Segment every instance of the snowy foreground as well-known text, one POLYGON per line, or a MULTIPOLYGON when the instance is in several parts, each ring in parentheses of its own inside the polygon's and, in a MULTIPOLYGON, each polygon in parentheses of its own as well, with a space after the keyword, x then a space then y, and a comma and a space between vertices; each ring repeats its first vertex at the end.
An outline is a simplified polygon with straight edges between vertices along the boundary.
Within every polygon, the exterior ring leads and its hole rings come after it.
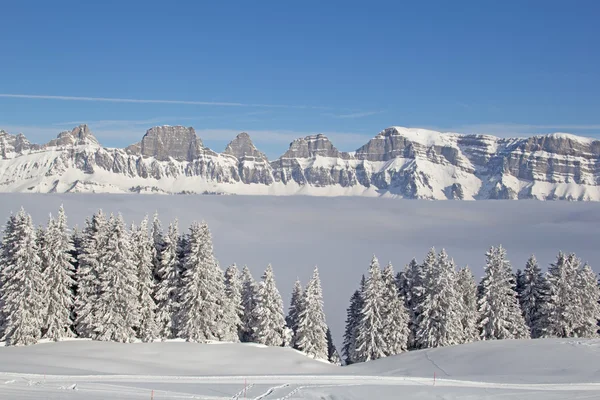
POLYGON ((503 399, 507 398, 546 399, 600 399, 600 340, 545 339, 541 340, 513 340, 481 342, 458 346, 417 351, 348 367, 339 367, 309 358, 290 348, 271 348, 253 344, 198 344, 181 342, 124 344, 81 340, 21 347, 0 347, 0 399, 151 399, 274 399, 503 399))

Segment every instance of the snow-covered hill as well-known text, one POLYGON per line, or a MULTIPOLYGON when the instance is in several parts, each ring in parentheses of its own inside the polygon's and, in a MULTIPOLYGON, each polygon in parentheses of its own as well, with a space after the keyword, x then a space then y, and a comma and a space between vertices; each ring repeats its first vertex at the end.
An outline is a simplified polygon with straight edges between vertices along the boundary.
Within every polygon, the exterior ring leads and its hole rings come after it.
POLYGON ((511 398, 550 399, 600 398, 600 340, 544 339, 540 340, 511 340, 482 342, 450 347, 417 351, 349 367, 338 367, 310 359, 293 350, 284 348, 269 348, 245 344, 143 343, 129 344, 83 341, 39 344, 25 347, 0 347, 0 398, 19 400, 37 398, 54 399, 149 399, 199 398, 204 399, 383 399, 462 399, 466 398, 489 399, 511 398))
POLYGON ((277 160, 271 161, 254 146, 248 134, 242 132, 228 145, 223 153, 217 153, 204 146, 193 129, 180 126, 162 126, 149 129, 140 142, 123 149, 103 148, 85 124, 63 133, 44 145, 33 145, 22 135, 12 135, 0 130, 0 192, 208 193, 280 195, 301 194, 323 196, 352 195, 434 199, 557 199, 600 201, 600 141, 561 133, 518 139, 506 139, 483 135, 466 135, 400 127, 386 128, 363 146, 351 153, 341 152, 322 134, 293 140, 288 151, 277 160))

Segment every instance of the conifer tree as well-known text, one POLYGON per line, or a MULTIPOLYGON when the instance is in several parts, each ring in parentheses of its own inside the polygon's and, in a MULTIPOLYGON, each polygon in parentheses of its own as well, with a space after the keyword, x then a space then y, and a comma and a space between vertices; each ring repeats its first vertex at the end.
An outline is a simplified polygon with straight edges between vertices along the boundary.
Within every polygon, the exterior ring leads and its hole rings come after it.
POLYGON ((136 335, 134 328, 139 320, 138 283, 138 278, 132 248, 130 235, 125 226, 123 218, 120 214, 116 217, 111 216, 107 224, 106 245, 101 250, 99 265, 103 267, 97 272, 100 286, 97 301, 97 311, 93 339, 105 341, 130 342, 134 340, 136 335))
POLYGON ((427 255, 422 265, 419 265, 414 258, 406 265, 403 273, 405 289, 404 290, 405 296, 404 301, 409 314, 409 332, 408 349, 417 349, 416 337, 417 333, 417 322, 419 318, 420 306, 423 300, 424 292, 425 270, 436 261, 436 255, 432 248, 427 255))
POLYGON ((362 297, 363 305, 360 313, 354 352, 351 358, 353 362, 363 362, 377 359, 385 356, 386 343, 383 334, 383 329, 384 321, 381 313, 383 309, 383 296, 384 286, 379 265, 377 258, 373 256, 369 270, 369 276, 366 281, 362 297))
POLYGON ((243 332, 242 327, 242 322, 244 315, 244 309, 242 301, 242 283, 239 271, 236 265, 234 264, 227 268, 225 275, 225 293, 229 302, 229 311, 231 314, 230 318, 232 319, 231 328, 234 329, 235 335, 235 341, 239 341, 243 332))
POLYGON ((337 350, 332 338, 331 332, 329 328, 327 328, 326 339, 327 337, 328 357, 328 361, 333 364, 336 365, 341 365, 341 358, 337 350))
POLYGON ((453 345, 461 342, 463 336, 461 320, 461 309, 455 283, 456 280, 454 262, 448 258, 446 252, 442 249, 435 262, 428 264, 425 270, 425 275, 423 300, 419 306, 419 316, 417 321, 416 344, 419 348, 427 348, 453 345))
POLYGON ((302 303, 298 314, 294 347, 302 351, 311 357, 317 359, 328 360, 327 327, 323 305, 323 297, 318 268, 315 267, 313 275, 304 292, 302 303))
POLYGON ((164 251, 165 244, 165 240, 163 232, 162 225, 157 212, 154 213, 153 218, 151 230, 150 234, 152 241, 152 255, 153 275, 156 281, 160 279, 160 270, 163 265, 161 259, 162 255, 164 251))
POLYGON ((286 323, 287 327, 291 329, 294 343, 296 342, 296 336, 297 332, 299 315, 302 310, 303 306, 303 301, 304 293, 300 282, 297 278, 294 285, 291 297, 290 305, 286 319, 286 323))
POLYGON ((559 251, 556 262, 550 265, 547 276, 549 294, 544 315, 545 324, 543 337, 573 337, 577 335, 577 329, 579 326, 581 309, 579 295, 577 285, 580 262, 578 258, 573 254, 566 255, 559 251))
POLYGON ((354 357, 356 349, 356 338, 358 334, 358 328, 360 320, 360 315, 363 305, 363 300, 362 295, 363 294, 366 282, 365 277, 363 274, 359 289, 354 292, 350 300, 350 304, 347 310, 347 315, 342 352, 344 357, 345 364, 349 365, 355 362, 354 357))
POLYGON ((598 302, 600 301, 600 291, 595 274, 591 268, 586 264, 583 268, 579 269, 577 279, 577 287, 579 294, 578 298, 581 309, 578 326, 576 330, 577 337, 590 338, 598 337, 598 323, 600 319, 600 306, 598 302))
POLYGON ((99 281, 100 271, 104 269, 100 255, 105 251, 106 241, 108 228, 106 218, 100 209, 91 219, 86 221, 86 226, 82 234, 82 238, 81 251, 79 257, 79 267, 75 275, 77 283, 77 294, 75 300, 75 325, 76 331, 79 337, 88 338, 93 338, 96 325, 98 321, 97 312, 98 302, 98 298, 100 294, 100 283, 99 281))
POLYGON ((519 294, 519 299, 521 308, 526 325, 529 327, 532 338, 537 338, 543 335, 544 327, 546 323, 544 319, 544 312, 548 295, 548 285, 543 273, 538 265, 536 258, 532 255, 528 260, 525 267, 522 278, 521 292, 519 294))
POLYGON ((63 207, 61 206, 56 220, 51 217, 48 223, 48 227, 45 236, 43 252, 46 265, 42 274, 45 285, 44 297, 47 301, 45 313, 44 330, 44 337, 57 341, 63 338, 73 337, 74 335, 71 329, 73 322, 71 317, 74 301, 72 288, 74 284, 73 276, 74 272, 73 261, 71 254, 74 249, 71 236, 68 230, 67 220, 63 207))
POLYGON ((252 329, 254 342, 263 344, 269 346, 282 346, 285 341, 286 330, 282 299, 276 286, 272 266, 269 264, 263 275, 262 280, 258 287, 255 306, 253 310, 253 324, 252 329))
POLYGON ((148 234, 148 219, 146 216, 142 221, 139 227, 132 227, 131 232, 131 240, 133 248, 133 260, 134 266, 137 272, 137 293, 139 308, 139 320, 137 326, 137 334, 138 338, 145 342, 150 342, 159 337, 159 329, 156 317, 156 311, 157 307, 153 296, 155 289, 153 255, 154 244, 148 234))
POLYGON ((477 286, 473 274, 467 266, 459 270, 456 281, 457 288, 457 292, 461 309, 461 323, 463 335, 461 342, 466 343, 475 341, 479 339, 478 321, 477 286))
POLYGON ((394 276, 393 266, 390 262, 387 267, 383 270, 382 277, 384 287, 383 296, 383 305, 381 313, 384 323, 383 325, 382 334, 386 346, 385 351, 386 356, 395 355, 407 350, 409 335, 409 315, 404 303, 404 299, 398 293, 396 282, 394 276))
POLYGON ((502 246, 492 247, 486 254, 487 260, 485 270, 485 275, 482 281, 482 295, 479 301, 479 308, 480 318, 479 325, 481 332, 480 338, 484 340, 501 339, 521 339, 530 337, 528 329, 522 316, 514 286, 514 280, 509 262, 506 258, 506 253, 502 246))
POLYGON ((226 326, 224 305, 225 295, 223 272, 219 267, 213 253, 213 247, 211 235, 207 223, 193 223, 189 230, 189 236, 185 252, 183 281, 181 296, 180 321, 179 331, 182 338, 195 342, 205 342, 223 339, 228 328, 226 326))
POLYGON ((179 234, 177 218, 169 226, 167 236, 162 238, 162 252, 159 258, 160 262, 160 267, 158 271, 158 282, 155 289, 155 298, 157 305, 156 317, 159 331, 159 336, 162 340, 177 337, 177 320, 180 307, 180 294, 182 286, 182 268, 180 264, 179 234))
POLYGON ((43 324, 45 298, 44 297, 44 283, 41 271, 41 260, 38 254, 38 245, 36 239, 36 233, 30 216, 22 207, 15 217, 10 217, 4 231, 4 240, 2 249, 1 268, 0 302, 4 318, 3 339, 7 345, 27 345, 36 343, 40 337, 43 324))
POLYGON ((253 328, 256 324, 254 320, 254 316, 253 311, 255 307, 258 294, 258 286, 251 274, 250 269, 246 266, 244 266, 242 272, 242 303, 244 310, 244 314, 242 320, 242 333, 241 338, 242 342, 251 342, 253 339, 253 328))

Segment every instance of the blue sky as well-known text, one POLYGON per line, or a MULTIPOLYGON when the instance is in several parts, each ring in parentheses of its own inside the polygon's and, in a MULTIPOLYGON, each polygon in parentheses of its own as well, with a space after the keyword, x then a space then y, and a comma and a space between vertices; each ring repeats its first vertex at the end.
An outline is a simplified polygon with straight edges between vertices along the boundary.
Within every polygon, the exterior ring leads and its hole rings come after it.
POLYGON ((122 146, 138 141, 149 126, 166 124, 193 126, 207 145, 219 151, 240 131, 249 131, 257 145, 271 157, 281 155, 293 138, 319 132, 326 133, 341 150, 354 150, 385 127, 396 125, 509 136, 562 131, 600 138, 600 23, 600 1, 445 1, 395 2, 311 1, 293 2, 271 1, 167 1, 37 2, 23 0, 3 2, 0 41, 0 129, 25 133, 32 141, 45 142, 60 132, 86 121, 104 146, 122 146), (153 100, 157 102, 123 101, 119 100, 153 100))

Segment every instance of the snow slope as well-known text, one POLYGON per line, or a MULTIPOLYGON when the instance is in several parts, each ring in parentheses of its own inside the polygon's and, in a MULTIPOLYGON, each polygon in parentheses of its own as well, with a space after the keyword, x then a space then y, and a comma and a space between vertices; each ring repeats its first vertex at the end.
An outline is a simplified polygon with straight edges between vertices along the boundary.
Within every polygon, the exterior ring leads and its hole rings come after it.
POLYGON ((81 340, 21 347, 0 347, 0 398, 15 399, 173 399, 180 398, 213 399, 393 399, 401 398, 410 399, 502 399, 506 398, 547 399, 600 399, 600 340, 557 340, 497 341, 419 351, 348 367, 337 367, 307 358, 294 350, 242 344, 149 343, 123 344, 85 341, 81 340), (437 380, 433 380, 433 371, 437 371, 437 380))

